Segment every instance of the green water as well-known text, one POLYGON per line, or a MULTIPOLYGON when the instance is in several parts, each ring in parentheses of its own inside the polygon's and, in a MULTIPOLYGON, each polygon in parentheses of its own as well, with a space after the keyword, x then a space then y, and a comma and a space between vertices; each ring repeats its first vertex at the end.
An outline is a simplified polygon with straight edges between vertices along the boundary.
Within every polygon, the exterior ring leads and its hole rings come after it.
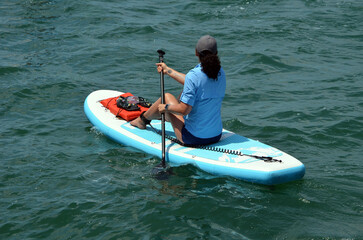
MULTIPOLYGON (((0 7, 0 211, 0 239, 363 239, 363 175, 362 171, 363 119, 363 2, 356 0, 227 1, 189 0, 181 1, 21 0, 0 0, 0 7), (301 160, 306 165, 306 175, 302 180, 271 187, 248 183, 228 177, 216 177, 190 166, 174 168, 174 174, 166 180, 157 180, 150 175, 151 169, 161 160, 131 148, 117 144, 95 130, 83 114, 83 101, 90 92, 100 89, 129 91, 152 100, 159 96, 159 77, 154 64, 158 59, 156 51, 159 47, 166 51, 165 60, 169 66, 185 73, 197 64, 194 49, 196 41, 203 34, 211 34, 218 40, 219 54, 227 76, 227 89, 222 111, 224 128, 279 148, 301 160)), ((170 78, 166 78, 166 91, 176 94, 180 92, 180 86, 170 78)))

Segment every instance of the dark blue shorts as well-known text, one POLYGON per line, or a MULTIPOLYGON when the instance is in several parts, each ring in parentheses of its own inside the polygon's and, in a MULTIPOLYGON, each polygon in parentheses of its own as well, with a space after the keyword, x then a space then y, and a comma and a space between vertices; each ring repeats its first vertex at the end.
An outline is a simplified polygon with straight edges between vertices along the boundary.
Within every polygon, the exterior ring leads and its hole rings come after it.
POLYGON ((222 135, 222 134, 219 135, 215 137, 209 138, 200 138, 196 137, 193 135, 183 126, 182 131, 182 139, 184 143, 184 144, 193 145, 206 145, 214 143, 219 141, 222 135))

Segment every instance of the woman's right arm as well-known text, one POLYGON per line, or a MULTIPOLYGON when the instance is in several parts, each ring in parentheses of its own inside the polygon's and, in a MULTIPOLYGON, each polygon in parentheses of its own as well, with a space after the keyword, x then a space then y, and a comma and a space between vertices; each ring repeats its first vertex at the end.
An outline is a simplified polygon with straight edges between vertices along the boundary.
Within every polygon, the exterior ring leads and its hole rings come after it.
POLYGON ((168 75, 183 85, 184 85, 185 79, 185 74, 179 72, 169 67, 164 63, 156 63, 158 72, 161 73, 159 72, 163 71, 163 73, 168 75))

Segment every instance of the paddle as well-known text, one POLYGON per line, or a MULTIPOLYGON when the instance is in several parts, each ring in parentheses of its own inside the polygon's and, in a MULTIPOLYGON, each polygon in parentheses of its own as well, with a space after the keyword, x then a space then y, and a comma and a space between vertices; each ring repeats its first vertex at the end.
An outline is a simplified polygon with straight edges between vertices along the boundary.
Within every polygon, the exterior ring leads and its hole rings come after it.
MULTIPOLYGON (((164 169, 166 167, 165 158, 165 113, 162 113, 161 116, 162 137, 162 160, 161 165, 164 169)), ((164 81, 164 73, 162 70, 160 73, 160 84, 161 100, 161 104, 165 104, 165 100, 164 81)), ((161 64, 164 60, 163 58, 165 54, 166 53, 162 50, 160 49, 157 51, 159 55, 159 61, 161 64)))
MULTIPOLYGON (((166 167, 165 154, 166 150, 165 141, 165 113, 161 113, 161 120, 162 140, 162 159, 161 163, 154 167, 152 173, 152 174, 157 176, 159 179, 163 179, 167 178, 167 174, 168 174, 170 170, 167 170, 166 167)), ((160 84, 161 100, 161 104, 165 104, 164 80, 164 74, 162 70, 160 73, 160 84)), ((164 60, 165 51, 159 49, 157 52, 158 52, 159 56, 159 61, 161 64, 164 60)))

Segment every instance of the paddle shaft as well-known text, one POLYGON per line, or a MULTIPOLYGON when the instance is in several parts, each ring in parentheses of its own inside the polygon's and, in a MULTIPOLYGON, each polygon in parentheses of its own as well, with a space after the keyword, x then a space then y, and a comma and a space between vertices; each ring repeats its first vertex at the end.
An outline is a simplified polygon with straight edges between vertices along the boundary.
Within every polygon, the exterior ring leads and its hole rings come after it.
MULTIPOLYGON (((165 154, 166 150, 165 137, 165 113, 162 113, 161 116, 161 121, 162 139, 162 167, 164 168, 166 167, 165 154)), ((164 74, 163 69, 160 73, 160 84, 161 100, 161 104, 165 104, 165 100, 164 81, 164 74)), ((164 60, 163 56, 165 55, 165 52, 161 50, 156 51, 159 53, 159 61, 161 64, 164 60)))

